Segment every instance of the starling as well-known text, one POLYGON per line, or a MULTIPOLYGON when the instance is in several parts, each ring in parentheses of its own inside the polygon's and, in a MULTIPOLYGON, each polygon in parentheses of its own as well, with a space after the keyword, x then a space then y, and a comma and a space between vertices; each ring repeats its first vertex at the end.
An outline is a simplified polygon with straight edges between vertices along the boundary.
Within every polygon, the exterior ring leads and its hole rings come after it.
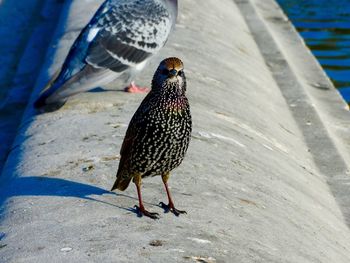
POLYGON ((64 103, 67 97, 88 90, 106 85, 119 78, 129 84, 128 92, 141 92, 145 90, 136 86, 133 80, 135 76, 145 65, 148 59, 159 51, 165 44, 171 31, 175 24, 177 16, 177 0, 106 0, 100 7, 90 21, 84 28, 72 46, 61 68, 47 85, 33 105, 37 108, 50 104, 64 103))
POLYGON ((178 166, 183 160, 189 144, 192 128, 192 123, 189 104, 185 94, 186 90, 186 80, 183 68, 183 64, 180 59, 173 57, 162 61, 155 73, 152 82, 152 89, 142 102, 130 122, 120 151, 121 157, 117 174, 117 179, 111 190, 118 189, 122 191, 127 188, 131 180, 135 183, 137 190, 139 202, 137 209, 140 214, 156 219, 160 216, 159 215, 148 211, 144 208, 141 195, 141 179, 145 177, 152 176, 161 175, 169 201, 168 205, 161 203, 162 207, 167 211, 170 211, 176 215, 187 212, 176 209, 172 200, 167 183, 171 171, 178 166))

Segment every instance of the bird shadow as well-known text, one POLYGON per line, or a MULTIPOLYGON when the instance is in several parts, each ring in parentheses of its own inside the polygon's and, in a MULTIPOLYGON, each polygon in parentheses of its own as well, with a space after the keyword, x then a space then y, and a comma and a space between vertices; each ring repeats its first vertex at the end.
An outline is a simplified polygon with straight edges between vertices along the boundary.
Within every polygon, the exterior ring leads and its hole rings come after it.
POLYGON ((117 89, 115 88, 99 87, 94 88, 86 92, 91 93, 97 93, 112 92, 110 91, 117 92, 125 92, 126 86, 125 88, 122 84, 121 87, 117 89))
POLYGON ((59 178, 55 178, 40 176, 28 176, 26 177, 17 177, 6 180, 5 184, 2 184, 2 190, 0 194, 0 211, 2 215, 4 208, 4 204, 8 199, 13 197, 34 196, 45 196, 68 197, 79 198, 111 206, 130 212, 137 214, 137 211, 133 208, 119 206, 91 196, 101 196, 107 194, 109 195, 122 196, 133 199, 136 198, 129 196, 115 193, 96 186, 91 185, 59 178))

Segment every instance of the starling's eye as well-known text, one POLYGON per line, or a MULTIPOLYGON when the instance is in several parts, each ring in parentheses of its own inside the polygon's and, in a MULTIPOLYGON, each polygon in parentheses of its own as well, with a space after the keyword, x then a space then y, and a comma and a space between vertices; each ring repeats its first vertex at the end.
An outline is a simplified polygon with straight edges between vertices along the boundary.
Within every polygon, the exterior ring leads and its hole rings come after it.
POLYGON ((168 75, 169 74, 169 70, 167 69, 163 69, 161 72, 162 75, 168 75))
POLYGON ((179 77, 183 76, 183 71, 181 70, 179 71, 178 72, 178 76, 181 76, 179 77))

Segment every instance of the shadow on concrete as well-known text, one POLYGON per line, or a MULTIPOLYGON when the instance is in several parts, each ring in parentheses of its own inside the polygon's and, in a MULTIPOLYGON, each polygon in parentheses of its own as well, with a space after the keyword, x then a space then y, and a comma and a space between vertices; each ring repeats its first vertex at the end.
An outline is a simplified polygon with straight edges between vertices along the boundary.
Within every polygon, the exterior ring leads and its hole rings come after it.
POLYGON ((41 176, 29 176, 27 177, 22 177, 12 178, 3 184, 2 191, 0 194, 0 203, 1 211, 3 211, 5 202, 12 197, 31 196, 45 196, 70 197, 84 199, 119 208, 130 212, 137 213, 137 211, 133 208, 126 208, 101 200, 99 200, 90 196, 101 196, 105 194, 128 197, 134 199, 133 197, 117 194, 99 187, 82 183, 59 178, 53 178, 41 176))
POLYGON ((46 52, 50 46, 50 42, 55 31, 60 14, 63 5, 63 1, 27 0, 20 1, 3 1, 0 6, 0 54, 3 66, 0 70, 0 171, 8 156, 10 147, 13 142, 24 111, 44 61, 46 52))
POLYGON ((12 196, 59 196, 70 197, 85 198, 91 195, 115 194, 104 189, 94 186, 78 182, 71 181, 64 179, 58 178, 54 178, 39 176, 31 176, 27 177, 22 177, 14 178, 7 184, 5 189, 0 196, 0 204, 5 199, 12 196))

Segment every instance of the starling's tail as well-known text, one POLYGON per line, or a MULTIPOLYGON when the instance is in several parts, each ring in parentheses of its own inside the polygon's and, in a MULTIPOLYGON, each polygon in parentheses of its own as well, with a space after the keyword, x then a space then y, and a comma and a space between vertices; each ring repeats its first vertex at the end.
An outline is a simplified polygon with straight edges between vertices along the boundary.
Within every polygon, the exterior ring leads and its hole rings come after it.
POLYGON ((130 183, 130 182, 132 178, 123 178, 123 179, 119 176, 114 184, 111 190, 112 191, 116 189, 123 191, 127 188, 130 183))

